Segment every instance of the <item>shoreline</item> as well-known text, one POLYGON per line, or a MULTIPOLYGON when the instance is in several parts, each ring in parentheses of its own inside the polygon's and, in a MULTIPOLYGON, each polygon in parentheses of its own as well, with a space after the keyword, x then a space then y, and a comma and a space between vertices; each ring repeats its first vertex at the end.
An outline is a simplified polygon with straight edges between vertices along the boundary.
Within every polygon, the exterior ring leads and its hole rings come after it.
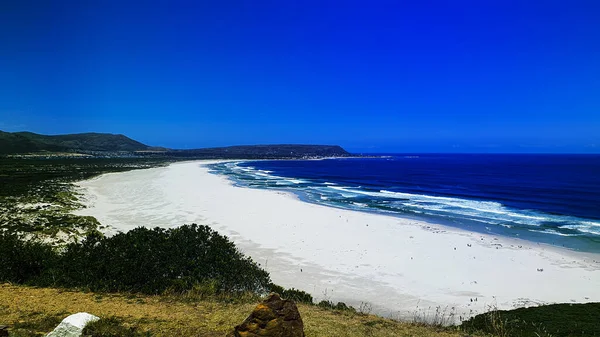
POLYGON ((303 201, 293 193, 236 186, 228 177, 209 173, 206 165, 220 161, 185 161, 162 167, 103 175, 77 183, 83 195, 82 202, 89 207, 75 213, 96 217, 102 225, 125 231, 141 225, 152 227, 172 227, 194 222, 207 225, 227 236, 247 255, 251 257, 271 274, 274 283, 307 291, 318 301, 322 299, 345 302, 356 307, 369 303, 374 313, 410 320, 417 313, 434 313, 436 308, 455 308, 456 320, 486 311, 492 306, 502 309, 556 302, 582 303, 600 300, 600 255, 573 251, 512 238, 487 235, 423 221, 336 208, 303 201))
MULTIPOLYGON (((245 188, 263 190, 268 190, 285 194, 290 198, 302 202, 324 207, 337 209, 347 211, 357 212, 388 217, 397 218, 403 221, 414 221, 431 225, 424 227, 437 226, 444 227, 444 230, 458 234, 477 235, 488 237, 496 237, 501 238, 505 242, 512 242, 511 246, 537 246, 542 247, 546 250, 554 250, 559 253, 567 255, 572 252, 575 257, 584 257, 591 260, 597 260, 600 265, 600 253, 577 250, 573 248, 551 244, 546 242, 537 242, 530 240, 504 235, 500 233, 493 234, 481 231, 475 229, 471 230, 451 225, 442 221, 438 222, 422 218, 416 215, 400 214, 383 214, 369 209, 359 210, 350 209, 340 206, 323 204, 303 196, 301 192, 298 192, 284 188, 278 189, 265 189, 250 187, 243 184, 225 175, 209 172, 212 174, 226 178, 232 186, 239 188, 245 188)), ((246 160, 240 160, 240 162, 246 162, 246 160)), ((426 227, 422 230, 428 230, 426 227)))
POLYGON ((236 186, 291 192, 302 201, 337 208, 427 222, 477 233, 537 243, 584 253, 600 254, 599 235, 587 235, 588 231, 575 225, 594 226, 596 221, 592 218, 583 218, 576 215, 548 213, 540 210, 519 209, 504 205, 501 200, 487 199, 431 194, 422 194, 413 192, 387 191, 385 186, 369 187, 357 186, 352 183, 341 182, 331 183, 314 176, 302 178, 292 175, 273 174, 268 165, 264 168, 258 160, 242 160, 231 166, 230 163, 209 165, 213 173, 227 176, 236 186), (562 229, 563 221, 570 222, 563 227, 575 227, 579 234, 564 234, 553 227, 545 228, 542 222, 548 221, 562 229), (401 201, 408 200, 409 209, 398 208, 390 198, 401 201), (533 229, 527 221, 521 222, 522 218, 530 218, 542 221, 533 229), (434 199, 433 208, 419 207, 420 202, 429 203, 428 199, 434 199), (466 213, 460 212, 454 213, 444 208, 459 207, 459 210, 468 209, 466 213), (496 207, 496 210, 486 211, 487 207, 496 207), (417 205, 411 205, 413 196, 417 205), (394 196, 397 194, 406 194, 406 196, 394 196), (370 196, 368 200, 364 200, 365 196, 370 196), (437 214, 437 210, 442 210, 441 214, 437 214), (509 218, 502 218, 507 213, 509 218), (502 215, 496 218, 496 214, 502 215), (482 220, 476 218, 480 216, 482 220))

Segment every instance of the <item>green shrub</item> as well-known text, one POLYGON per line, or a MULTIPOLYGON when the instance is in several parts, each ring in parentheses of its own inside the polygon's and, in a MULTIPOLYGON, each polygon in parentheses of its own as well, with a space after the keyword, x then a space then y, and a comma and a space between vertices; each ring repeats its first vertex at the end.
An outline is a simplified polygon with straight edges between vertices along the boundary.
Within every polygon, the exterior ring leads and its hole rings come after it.
POLYGON ((0 231, 0 282, 28 283, 38 277, 53 264, 57 261, 58 255, 51 246, 36 240, 26 240, 19 235, 9 233, 6 231, 0 231))
POLYGON ((138 292, 150 294, 159 294, 168 290, 172 292, 184 292, 200 285, 210 292, 246 292, 263 293, 269 288, 270 278, 267 272, 258 267, 256 263, 241 253, 232 242, 206 226, 199 226, 194 224, 166 230, 158 228, 153 229, 139 228, 107 238, 96 232, 92 232, 82 243, 70 243, 58 254, 50 245, 34 241, 26 241, 17 236, 3 233, 0 242, 0 281, 5 281, 46 286, 78 287, 96 291, 123 292, 138 292))
POLYGON ((476 316, 462 323, 461 328, 465 331, 470 332, 479 331, 499 336, 523 337, 528 336, 551 336, 555 337, 588 336, 600 336, 600 303, 588 303, 586 304, 557 304, 511 310, 507 311, 494 310, 476 316))
POLYGON ((332 310, 351 311, 356 312, 356 309, 350 306, 349 306, 342 302, 337 302, 339 303, 335 304, 333 302, 326 300, 322 300, 316 305, 322 308, 332 310))
POLYGON ((335 306, 334 308, 335 310, 348 311, 356 312, 356 310, 354 307, 346 305, 344 302, 338 302, 335 306))
POLYGON ((147 293, 160 293, 168 289, 181 290, 188 290, 199 284, 212 283, 216 291, 235 292, 249 291, 262 292, 266 290, 270 281, 268 274, 257 266, 251 259, 243 256, 230 240, 205 226, 199 226, 195 224, 166 230, 158 228, 153 229, 139 228, 107 238, 96 235, 89 236, 82 244, 69 244, 63 255, 63 263, 60 268, 63 272, 60 282, 65 285, 78 286, 86 286, 93 290, 110 291, 127 291, 147 293))
POLYGON ((316 305, 318 306, 325 309, 332 309, 336 306, 333 303, 333 302, 326 300, 322 300, 316 305))
POLYGON ((269 291, 278 294, 285 299, 288 299, 297 302, 309 304, 313 304, 313 297, 307 292, 292 288, 286 289, 281 286, 274 284, 269 284, 269 291))
POLYGON ((285 290, 283 287, 275 284, 270 284, 269 287, 269 291, 275 293, 284 296, 282 295, 285 290))
POLYGON ((309 304, 313 304, 313 297, 309 294, 306 292, 297 289, 291 288, 292 289, 287 289, 282 291, 281 296, 284 298, 297 302, 309 304))

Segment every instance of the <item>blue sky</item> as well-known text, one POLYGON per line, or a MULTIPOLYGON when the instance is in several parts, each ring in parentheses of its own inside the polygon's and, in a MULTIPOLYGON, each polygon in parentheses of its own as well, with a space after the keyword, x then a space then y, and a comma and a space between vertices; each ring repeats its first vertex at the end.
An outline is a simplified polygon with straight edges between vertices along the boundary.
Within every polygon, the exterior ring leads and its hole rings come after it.
POLYGON ((17 1, 0 4, 0 131, 26 130, 46 134, 93 132, 122 133, 148 144, 178 148, 264 143, 312 143, 339 144, 352 151, 396 152, 600 152, 600 1, 184 1, 105 1, 17 1))

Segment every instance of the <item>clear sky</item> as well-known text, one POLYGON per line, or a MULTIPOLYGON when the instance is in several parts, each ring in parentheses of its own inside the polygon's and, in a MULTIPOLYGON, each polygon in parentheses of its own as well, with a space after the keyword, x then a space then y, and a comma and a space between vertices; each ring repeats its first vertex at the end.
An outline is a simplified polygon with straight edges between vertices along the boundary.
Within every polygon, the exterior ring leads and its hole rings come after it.
POLYGON ((151 145, 179 148, 265 143, 339 144, 352 151, 395 152, 600 152, 600 1, 535 0, 531 1, 482 0, 416 1, 290 1, 106 1, 18 1, 0 3, 0 130, 50 134, 88 132, 121 133, 151 145))

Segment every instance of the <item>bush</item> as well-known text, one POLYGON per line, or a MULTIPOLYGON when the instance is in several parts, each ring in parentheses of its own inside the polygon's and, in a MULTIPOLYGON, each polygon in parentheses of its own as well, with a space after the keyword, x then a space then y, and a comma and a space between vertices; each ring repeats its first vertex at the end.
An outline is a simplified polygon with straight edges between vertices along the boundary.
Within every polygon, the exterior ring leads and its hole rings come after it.
POLYGON ((0 281, 4 282, 23 283, 28 283, 33 279, 38 277, 53 264, 57 261, 58 255, 51 246, 36 240, 26 240, 19 235, 9 233, 5 231, 0 231, 0 281))
POLYGON ((323 300, 316 305, 322 308, 332 310, 349 311, 356 312, 356 309, 351 306, 349 306, 342 302, 337 302, 339 303, 335 304, 332 302, 327 300, 323 300))
POLYGON ((316 305, 318 306, 325 309, 333 309, 335 306, 332 301, 322 300, 316 305))
POLYGON ((309 304, 313 304, 313 297, 309 294, 306 292, 292 288, 290 289, 284 290, 281 294, 282 297, 296 302, 304 303, 309 304))
POLYGON ((282 295, 285 290, 283 287, 272 283, 272 284, 269 285, 269 291, 275 293, 282 295))
POLYGON ((588 303, 586 304, 557 304, 511 310, 507 311, 494 310, 476 316, 462 323, 461 328, 468 332, 479 331, 501 336, 521 337, 530 336, 548 336, 559 337, 582 336, 600 336, 600 325, 598 321, 600 314, 600 303, 588 303))
POLYGON ((50 245, 33 241, 25 241, 14 235, 4 233, 0 241, 0 281, 6 281, 46 286, 79 287, 95 291, 124 292, 139 292, 149 294, 158 294, 169 290, 173 292, 184 292, 200 285, 210 285, 213 292, 248 292, 263 293, 268 289, 270 282, 269 274, 260 268, 249 258, 240 253, 232 242, 206 226, 199 226, 194 224, 166 230, 158 228, 153 229, 139 228, 107 238, 98 233, 91 233, 82 243, 70 243, 58 254, 50 245))
POLYGON ((355 312, 357 310, 350 306, 347 305, 343 302, 338 302, 334 308, 336 310, 347 311, 351 311, 355 312))
POLYGON ((309 304, 314 304, 312 296, 308 293, 294 288, 286 289, 281 286, 274 284, 269 284, 269 291, 278 294, 285 299, 288 299, 297 302, 309 304))

